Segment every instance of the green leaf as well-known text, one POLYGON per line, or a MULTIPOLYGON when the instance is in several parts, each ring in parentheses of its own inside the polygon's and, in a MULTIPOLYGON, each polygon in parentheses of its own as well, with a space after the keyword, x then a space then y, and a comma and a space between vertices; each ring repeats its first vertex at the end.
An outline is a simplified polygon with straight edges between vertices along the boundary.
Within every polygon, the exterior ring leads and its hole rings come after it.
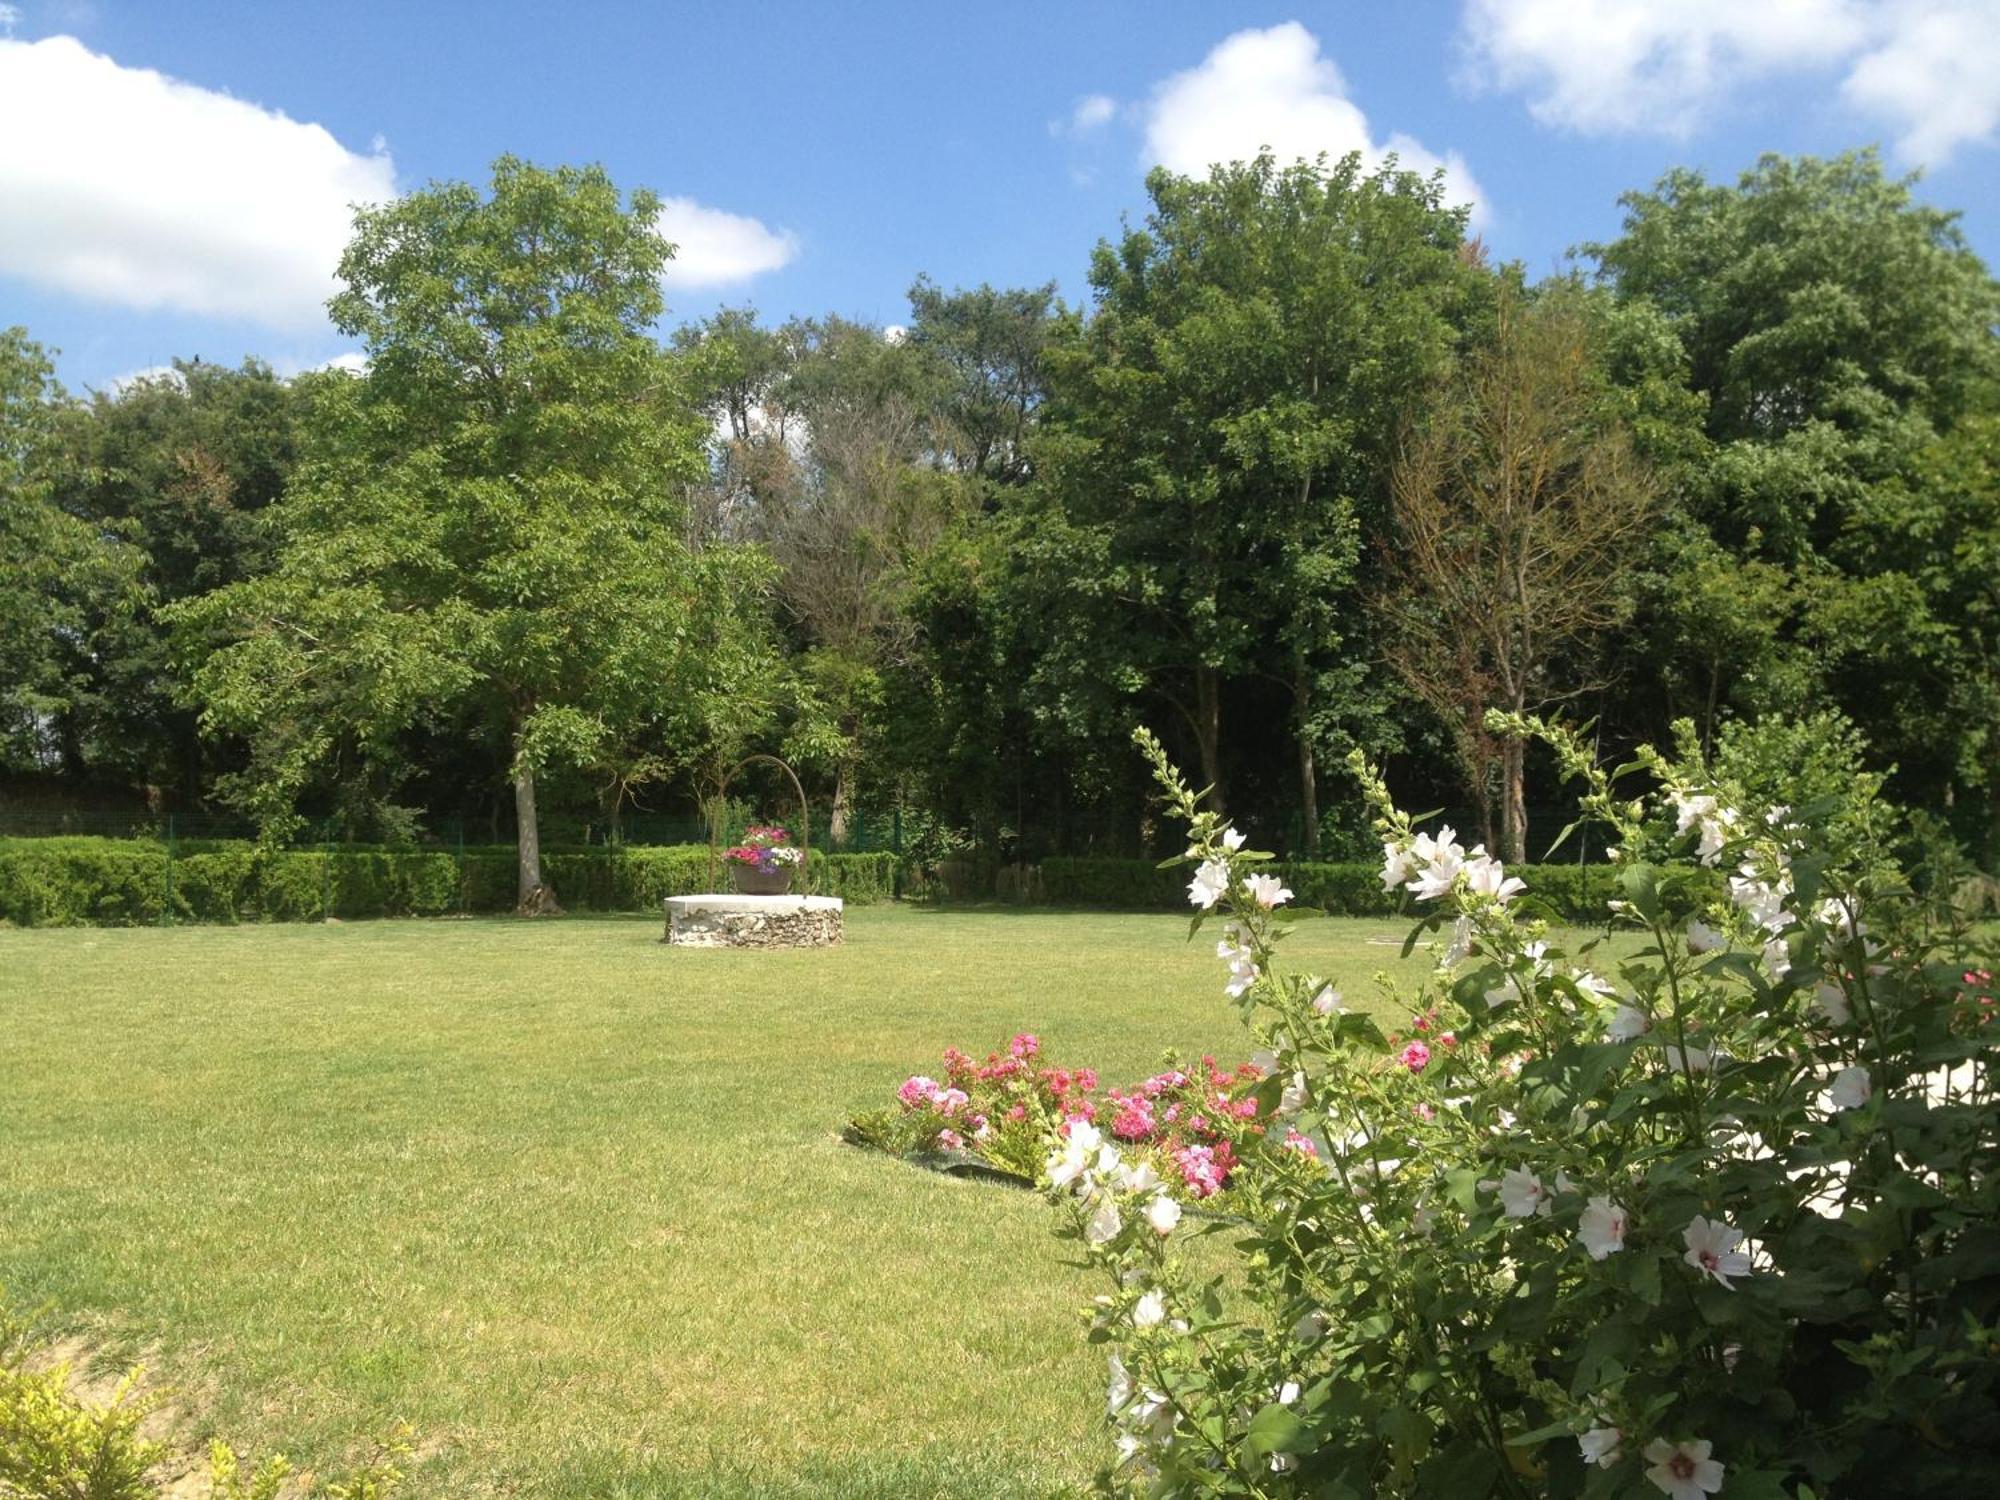
POLYGON ((1413 1462, 1429 1445, 1434 1430, 1432 1421, 1423 1413, 1398 1403, 1386 1410, 1378 1420, 1377 1430, 1392 1446, 1402 1462, 1413 1462))
POLYGON ((1272 1402, 1259 1410, 1248 1426, 1243 1445, 1245 1451, 1254 1455, 1265 1456, 1277 1453, 1298 1453, 1311 1451, 1313 1436, 1289 1407, 1272 1402))
POLYGON ((1651 864, 1637 863, 1621 867, 1620 886, 1626 899, 1639 914, 1652 924, 1662 920, 1659 890, 1659 873, 1651 864))

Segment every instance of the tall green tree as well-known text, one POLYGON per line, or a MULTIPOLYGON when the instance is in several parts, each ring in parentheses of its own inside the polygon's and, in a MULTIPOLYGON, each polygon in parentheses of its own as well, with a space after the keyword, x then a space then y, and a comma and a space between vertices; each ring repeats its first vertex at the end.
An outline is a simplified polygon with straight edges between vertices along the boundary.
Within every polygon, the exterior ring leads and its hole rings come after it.
POLYGON ((254 359, 237 369, 188 359, 161 373, 64 408, 61 426, 63 461, 53 489, 59 506, 102 534, 121 536, 135 550, 145 601, 136 612, 117 608, 92 622, 105 644, 83 667, 80 689, 59 725, 70 769, 151 785, 185 805, 199 802, 215 769, 173 658, 159 609, 254 575, 269 565, 270 545, 263 512, 282 492, 297 458, 298 414, 315 377, 287 383, 254 359))
POLYGON ((1704 454, 1681 470, 1653 607, 1634 624, 1641 658, 1679 690, 1659 711, 1713 724, 1718 714, 1839 708, 1859 725, 1883 762, 1899 766, 1893 789, 1909 800, 1937 804, 1966 794, 1984 754, 1985 725, 1958 710, 1981 695, 1982 647, 1964 608, 1932 609, 1935 554, 1911 540, 1937 537, 1936 464, 1965 425, 1992 409, 2000 365, 2000 288, 1967 244, 1955 214, 1918 202, 1910 180, 1887 177, 1872 151, 1826 159, 1766 157, 1732 185, 1677 170, 1650 191, 1626 195, 1623 234, 1587 251, 1620 301, 1657 312, 1682 346, 1687 390, 1700 401, 1704 454))
POLYGON ((502 157, 488 190, 445 182, 359 214, 331 311, 337 327, 366 345, 368 374, 326 394, 314 414, 303 463, 277 513, 279 556, 268 575, 224 588, 176 611, 189 634, 226 627, 235 641, 199 665, 195 680, 210 724, 251 734, 258 755, 240 789, 267 818, 283 820, 304 788, 332 764, 350 781, 399 781, 399 736, 414 723, 461 719, 504 743, 516 814, 520 909, 531 913, 554 905, 541 868, 537 781, 550 768, 595 766, 643 718, 666 722, 687 678, 701 675, 715 623, 745 620, 758 608, 766 573, 754 556, 687 546, 683 494, 700 465, 702 425, 648 330, 662 311, 659 279, 672 251, 656 232, 657 198, 642 190, 625 197, 599 168, 545 169, 502 157))
POLYGON ((1053 713, 1101 720, 1112 697, 1151 699, 1180 717, 1194 741, 1203 780, 1227 798, 1226 687, 1275 655, 1283 661, 1308 839, 1317 836, 1317 748, 1372 720, 1379 677, 1342 670, 1371 655, 1355 579, 1361 538, 1383 516, 1394 435, 1407 404, 1447 362, 1476 292, 1464 243, 1465 212, 1444 202, 1442 181, 1393 170, 1364 174, 1359 157, 1280 168, 1269 155, 1192 180, 1157 171, 1147 180, 1153 206, 1143 227, 1097 249, 1090 274, 1097 301, 1087 324, 1049 354, 1053 393, 1037 457, 1042 481, 1026 568, 1048 585, 1048 605, 1064 622, 1038 667, 1053 713))
POLYGON ((0 329, 0 766, 23 771, 55 769, 64 760, 64 732, 89 694, 92 671, 143 601, 136 553, 117 536, 94 528, 63 510, 54 498, 63 464, 60 428, 68 404, 46 351, 18 327, 0 329))
POLYGON ((936 423, 940 446, 959 472, 999 485, 1019 484, 1032 473, 1029 439, 1046 392, 1044 354, 1065 313, 1052 282, 1039 287, 997 289, 989 285, 949 291, 922 275, 910 288, 911 320, 907 335, 910 346, 933 359, 944 372, 936 423))

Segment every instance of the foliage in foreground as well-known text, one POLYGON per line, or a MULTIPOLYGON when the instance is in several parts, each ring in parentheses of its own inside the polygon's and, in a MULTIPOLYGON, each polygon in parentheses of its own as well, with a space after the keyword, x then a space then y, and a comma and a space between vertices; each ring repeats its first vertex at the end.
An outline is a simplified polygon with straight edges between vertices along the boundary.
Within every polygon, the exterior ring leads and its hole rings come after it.
MULTIPOLYGON (((165 1399, 160 1392, 141 1392, 142 1370, 129 1370, 102 1404, 75 1393, 68 1364, 34 1360, 39 1350, 26 1322, 0 1302, 0 1500, 151 1500, 166 1493, 172 1452, 166 1444, 142 1435, 142 1427, 165 1399)), ((399 1487, 403 1475, 397 1464, 412 1452, 407 1429, 397 1429, 366 1464, 341 1480, 288 1484, 294 1474, 286 1458, 276 1454, 247 1472, 237 1454, 220 1440, 211 1445, 206 1500, 277 1500, 281 1494, 330 1500, 383 1500, 399 1487)))
POLYGON ((1062 1126, 1044 1172, 1067 1229, 1110 1282, 1094 1311, 1093 1339, 1113 1346, 1108 1412, 1120 1438, 1110 1489, 1152 1495, 1798 1497, 1985 1493, 2000 1484, 2000 1117, 1995 1103, 1992 965, 1951 915, 1923 904, 1884 855, 1883 813, 1868 791, 1794 807, 1763 804, 1693 755, 1645 754, 1623 774, 1650 776, 1661 791, 1628 799, 1565 732, 1511 718, 1495 727, 1540 735, 1587 788, 1585 811, 1617 828, 1623 889, 1613 917, 1649 941, 1606 978, 1554 945, 1531 888, 1447 829, 1419 833, 1365 766, 1383 841, 1382 885, 1431 903, 1440 961, 1411 1006, 1423 1030, 1400 1048, 1332 1002, 1324 979, 1276 969, 1291 894, 1140 734, 1174 811, 1190 825, 1195 927, 1222 916, 1231 990, 1277 1068, 1261 1090, 1290 1128, 1239 1139, 1232 1272, 1205 1279, 1182 1256, 1166 1185, 1081 1118, 1062 1126))

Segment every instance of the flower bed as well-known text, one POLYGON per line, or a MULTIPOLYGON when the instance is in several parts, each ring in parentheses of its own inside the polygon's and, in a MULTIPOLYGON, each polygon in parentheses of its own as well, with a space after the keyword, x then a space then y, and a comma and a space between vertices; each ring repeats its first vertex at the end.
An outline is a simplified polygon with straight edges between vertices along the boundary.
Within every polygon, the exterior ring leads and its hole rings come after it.
POLYGON ((913 1074, 897 1088, 897 1104, 854 1117, 845 1134, 850 1141, 948 1171, 968 1171, 1033 1185, 1043 1168, 1049 1140, 1060 1135, 1082 1154, 1112 1145, 1182 1197, 1199 1200, 1223 1190, 1248 1144, 1266 1131, 1273 1107, 1266 1070, 1251 1062, 1225 1068, 1209 1055, 1187 1066, 1170 1059, 1162 1071, 1126 1087, 1102 1088, 1095 1069, 1055 1066, 1042 1056, 1039 1038, 1022 1032, 981 1061, 954 1047, 944 1051, 942 1078, 913 1074))

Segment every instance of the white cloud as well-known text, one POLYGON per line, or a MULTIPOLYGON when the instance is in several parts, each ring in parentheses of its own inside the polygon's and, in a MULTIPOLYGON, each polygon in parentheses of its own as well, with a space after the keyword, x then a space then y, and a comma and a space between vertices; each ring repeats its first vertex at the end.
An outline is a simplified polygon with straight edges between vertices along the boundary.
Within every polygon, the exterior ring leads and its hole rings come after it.
POLYGON ((1467 0, 1461 26, 1467 85, 1526 93, 1531 113, 1544 123, 1588 133, 1647 132, 1686 138, 1714 114, 1755 99, 1758 83, 1785 75, 1845 70, 1841 91, 1845 101, 1896 130, 1898 153, 1911 162, 1942 162, 1959 144, 1991 138, 2000 122, 2000 0, 1603 0, 1467 0))
POLYGON ((11 37, 15 27, 21 20, 22 14, 19 8, 12 4, 0 3, 0 37, 11 37))
POLYGON ((1393 152, 1403 168, 1426 174, 1442 167, 1451 201, 1472 204, 1475 221, 1485 218, 1483 195, 1464 160, 1455 152, 1439 155, 1401 132, 1377 142, 1361 109, 1350 98, 1335 62, 1321 54, 1318 38, 1296 21, 1262 30, 1244 30, 1225 39, 1196 67, 1174 75, 1158 85, 1146 110, 1146 158, 1185 175, 1204 175, 1213 163, 1252 159, 1264 146, 1272 149, 1281 164, 1326 153, 1332 159, 1357 150, 1371 166, 1393 152))
POLYGON ((907 341, 909 328, 905 325, 891 323, 884 326, 881 335, 884 342, 891 345, 900 345, 907 341))
MULTIPOLYGON (((271 368, 280 379, 288 381, 302 374, 337 370, 359 375, 367 374, 370 361, 361 351, 346 351, 327 358, 318 359, 279 355, 270 360, 271 368)), ((139 382, 162 380, 177 385, 185 385, 185 377, 173 365, 153 365, 115 376, 106 381, 100 389, 117 398, 139 382)))
POLYGON ((32 42, 0 40, 0 270, 81 297, 135 307, 241 318, 292 331, 324 324, 323 304, 336 288, 334 270, 351 228, 351 204, 382 201, 394 193, 394 167, 388 155, 352 153, 323 128, 145 69, 124 67, 67 36, 32 42))
POLYGON ((273 358, 270 362, 274 371, 280 379, 288 381, 305 374, 332 371, 340 371, 365 377, 370 367, 369 357, 361 351, 349 350, 329 357, 315 358, 281 355, 273 358))
POLYGON ((2000 124, 2000 0, 1961 0, 1957 3, 1903 3, 1891 7, 1887 26, 1874 46, 1857 60, 1842 84, 1843 97, 1856 106, 1893 124, 1899 131, 1895 149, 1907 162, 1941 164, 1961 144, 1992 141, 2000 124))
POLYGON ((1049 131, 1054 136, 1083 136, 1094 132, 1111 122, 1117 115, 1118 105, 1116 100, 1105 94, 1090 94, 1079 99, 1068 118, 1050 122, 1049 131))
POLYGON ((1857 44, 1863 34, 1861 8, 1854 0, 1638 0, 1467 0, 1462 34, 1472 56, 1469 83, 1530 92, 1530 110, 1539 121, 1587 132, 1640 130, 1685 136, 1735 88, 1754 76, 1827 65, 1857 44))
POLYGON ((1103 94, 1092 94, 1080 100, 1072 114, 1071 127, 1074 131, 1083 132, 1095 129, 1109 123, 1115 116, 1117 108, 1115 100, 1103 94))
POLYGON ((173 365, 153 365, 115 376, 106 381, 102 389, 104 393, 115 398, 124 395, 127 390, 143 382, 162 381, 177 385, 184 385, 184 378, 173 365))
POLYGON ((665 273, 668 286, 707 287, 737 283, 783 267, 796 257, 800 243, 790 230, 773 231, 757 219, 712 208, 685 197, 664 198, 657 223, 660 233, 677 247, 665 273))

